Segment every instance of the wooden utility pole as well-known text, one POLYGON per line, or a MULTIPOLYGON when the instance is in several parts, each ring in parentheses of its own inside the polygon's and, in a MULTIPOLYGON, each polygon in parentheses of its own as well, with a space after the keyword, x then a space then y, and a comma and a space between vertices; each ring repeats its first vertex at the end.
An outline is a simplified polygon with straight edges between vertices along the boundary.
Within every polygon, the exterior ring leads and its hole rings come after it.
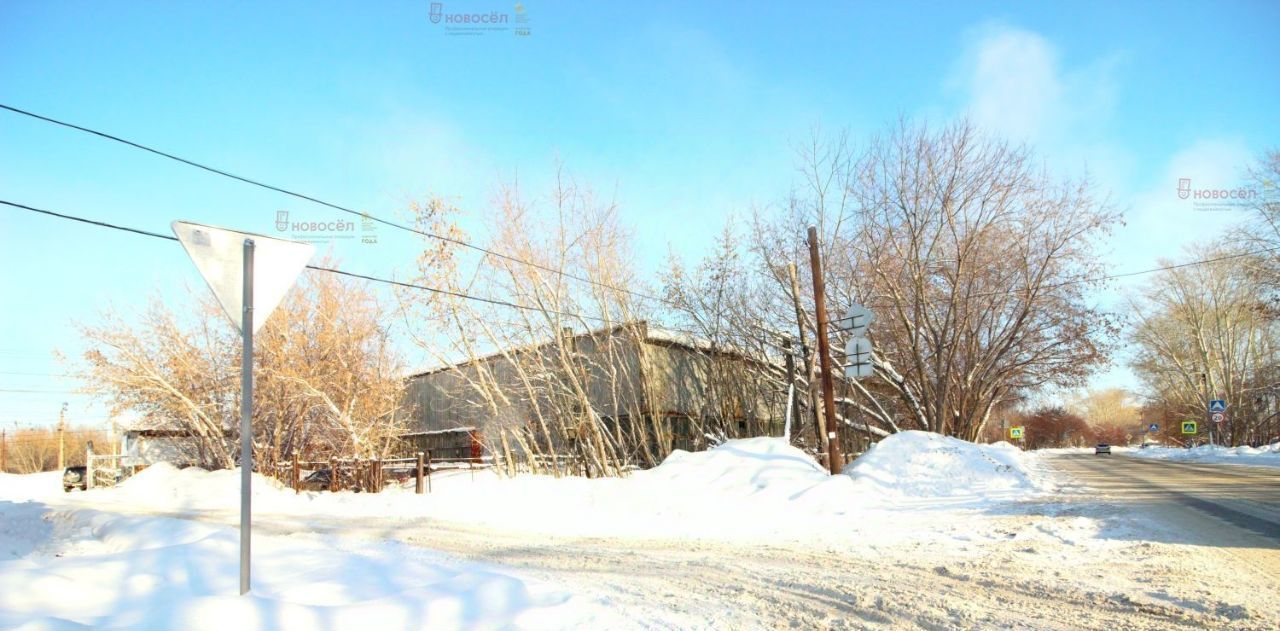
POLYGON ((5 430, 0 430, 0 473, 7 473, 7 435, 5 430))
POLYGON ((820 257, 816 227, 809 227, 808 236, 815 301, 816 323, 816 333, 821 370, 821 378, 826 419, 828 455, 828 465, 832 474, 839 473, 844 464, 841 452, 835 406, 828 335, 828 324, 825 303, 825 288, 820 257))

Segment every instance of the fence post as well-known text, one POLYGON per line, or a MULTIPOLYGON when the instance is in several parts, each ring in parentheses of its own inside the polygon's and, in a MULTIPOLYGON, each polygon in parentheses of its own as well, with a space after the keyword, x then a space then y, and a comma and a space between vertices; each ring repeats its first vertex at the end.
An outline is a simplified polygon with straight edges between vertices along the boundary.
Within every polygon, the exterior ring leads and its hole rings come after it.
POLYGON ((292 455, 292 485, 296 494, 300 494, 300 469, 298 452, 294 451, 292 455))
POLYGON ((93 452, 89 447, 86 451, 86 482, 85 489, 86 491, 93 488, 94 484, 93 452))
POLYGON ((330 459, 330 475, 329 492, 336 492, 336 487, 338 475, 336 458, 332 457, 330 459))
POLYGON ((376 456, 373 462, 374 471, 373 472, 373 492, 380 493, 383 487, 383 470, 380 456, 376 456))
POLYGON ((416 457, 415 491, 416 494, 424 494, 424 454, 421 452, 417 452, 416 457))

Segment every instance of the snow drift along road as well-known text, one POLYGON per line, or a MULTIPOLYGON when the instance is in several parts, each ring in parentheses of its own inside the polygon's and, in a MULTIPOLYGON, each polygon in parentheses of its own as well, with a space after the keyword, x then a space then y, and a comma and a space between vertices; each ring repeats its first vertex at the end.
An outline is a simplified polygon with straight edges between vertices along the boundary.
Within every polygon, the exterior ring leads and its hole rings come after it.
MULTIPOLYGON (((255 537, 255 586, 251 598, 237 598, 236 529, 156 516, 121 515, 103 511, 208 514, 231 520, 238 506, 238 472, 174 468, 159 464, 114 488, 62 494, 55 474, 0 477, 0 627, 7 628, 343 628, 374 625, 395 628, 471 628, 608 625, 605 612, 565 591, 531 585, 505 569, 448 560, 401 544, 303 534, 255 537)), ((749 539, 811 539, 816 534, 860 541, 875 531, 910 537, 912 519, 935 520, 915 510, 932 499, 943 499, 948 507, 986 505, 1047 489, 1031 458, 1009 446, 980 446, 927 433, 909 432, 888 438, 838 476, 830 476, 808 455, 777 438, 737 439, 702 453, 675 452, 656 468, 621 479, 586 480, 526 476, 510 479, 463 474, 436 478, 435 493, 421 496, 400 488, 383 494, 309 493, 298 495, 269 479, 254 476, 255 512, 262 523, 278 516, 332 530, 425 526, 433 518, 488 525, 502 530, 611 537, 749 539)))
POLYGON ((1189 449, 1164 447, 1149 447, 1145 449, 1131 449, 1123 451, 1124 455, 1142 458, 1201 463, 1250 465, 1280 467, 1280 443, 1274 443, 1260 448, 1243 447, 1227 447, 1216 445, 1205 445, 1189 449))
MULTIPOLYGON (((1034 458, 1007 444, 981 445, 914 430, 888 437, 837 476, 830 476, 813 458, 779 438, 737 439, 703 452, 674 451, 659 467, 619 479, 554 478, 534 475, 502 480, 491 473, 436 476, 433 494, 418 496, 403 488, 380 494, 308 493, 296 495, 273 480, 254 476, 254 508, 263 514, 429 518, 562 535, 627 537, 762 538, 797 538, 811 536, 809 517, 856 518, 870 510, 893 510, 904 501, 916 506, 936 499, 948 506, 981 507, 992 502, 1024 498, 1052 487, 1034 458)), ((235 511, 239 503, 236 471, 179 470, 160 464, 130 479, 118 489, 88 493, 100 504, 114 503, 160 511, 235 511)))

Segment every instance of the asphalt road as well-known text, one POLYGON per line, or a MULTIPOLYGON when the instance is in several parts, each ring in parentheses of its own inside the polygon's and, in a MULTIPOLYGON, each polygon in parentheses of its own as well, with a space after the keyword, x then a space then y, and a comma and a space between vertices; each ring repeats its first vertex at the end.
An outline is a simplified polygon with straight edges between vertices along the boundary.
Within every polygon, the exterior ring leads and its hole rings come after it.
POLYGON ((1280 579, 1280 468, 1257 467, 1217 464, 1194 464, 1116 455, 1071 454, 1053 457, 1053 464, 1096 492, 1098 502, 1149 514, 1166 528, 1160 535, 1170 542, 1219 548, 1280 579))

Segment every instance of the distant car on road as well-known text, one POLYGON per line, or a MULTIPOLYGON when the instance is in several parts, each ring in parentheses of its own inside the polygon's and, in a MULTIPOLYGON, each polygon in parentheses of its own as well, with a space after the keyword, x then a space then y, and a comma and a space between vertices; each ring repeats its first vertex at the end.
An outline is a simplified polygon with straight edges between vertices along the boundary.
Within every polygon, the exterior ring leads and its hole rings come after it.
POLYGON ((72 466, 66 468, 62 477, 62 481, 64 492, 69 492, 74 488, 78 488, 81 490, 87 490, 87 471, 85 466, 72 466))
POLYGON ((1105 454, 1110 456, 1111 452, 1111 449, 1109 445, 1104 443, 1096 445, 1095 450, 1095 455, 1105 454))

